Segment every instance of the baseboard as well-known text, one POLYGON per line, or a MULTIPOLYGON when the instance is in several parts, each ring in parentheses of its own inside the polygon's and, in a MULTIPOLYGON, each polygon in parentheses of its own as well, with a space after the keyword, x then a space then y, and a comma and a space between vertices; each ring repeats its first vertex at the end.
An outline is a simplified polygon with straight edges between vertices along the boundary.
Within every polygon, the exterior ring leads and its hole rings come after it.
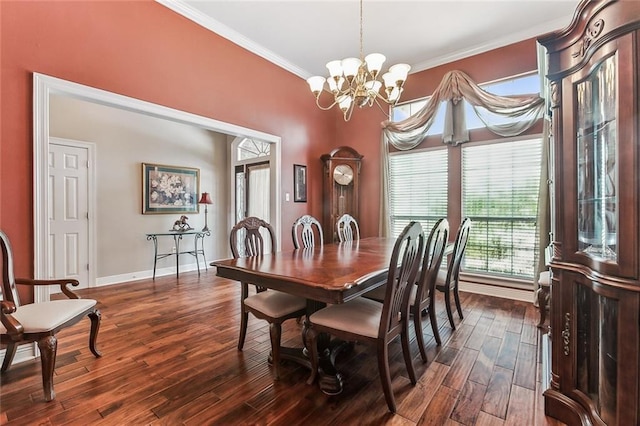
MULTIPOLYGON (((96 281, 95 287, 99 287, 146 279, 151 279, 153 276, 153 270, 143 270, 145 271, 140 271, 116 275, 101 277, 97 278, 96 281)), ((156 269, 156 277, 158 277, 176 274, 176 269, 175 266, 156 269)), ((196 262, 189 264, 180 264, 180 273, 194 271, 198 269, 196 262)), ((202 271, 206 270, 206 265, 202 262, 200 265, 200 270, 202 271)))
MULTIPOLYGON (((24 344, 17 347, 16 353, 13 360, 12 365, 18 364, 26 361, 33 360, 38 354, 36 353, 37 347, 35 343, 31 343, 29 344, 24 344)), ((6 349, 2 349, 0 352, 0 357, 4 361, 6 349)))
POLYGON ((534 302, 534 290, 528 290, 491 285, 469 282, 460 280, 459 285, 459 289, 460 291, 491 296, 521 301, 530 302, 534 302))

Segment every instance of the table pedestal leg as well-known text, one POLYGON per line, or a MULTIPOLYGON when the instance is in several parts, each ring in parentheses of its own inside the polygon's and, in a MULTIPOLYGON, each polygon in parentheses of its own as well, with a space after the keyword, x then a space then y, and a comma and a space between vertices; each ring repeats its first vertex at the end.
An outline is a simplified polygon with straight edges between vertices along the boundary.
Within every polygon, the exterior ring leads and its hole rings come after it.
MULTIPOLYGON (((353 343, 331 338, 329 334, 321 333, 317 340, 319 357, 318 364, 318 378, 319 386, 323 393, 330 395, 336 395, 341 393, 343 388, 343 380, 342 376, 337 370, 335 366, 335 361, 338 356, 343 350, 353 350, 353 343)), ((309 325, 308 318, 306 318, 303 327, 303 340, 305 347, 302 352, 308 360, 310 355, 307 349, 307 334, 309 325)))
POLYGON ((320 357, 318 375, 319 386, 322 392, 328 395, 336 395, 341 393, 343 389, 343 380, 342 376, 337 370, 335 366, 335 359, 344 350, 353 350, 353 343, 344 341, 335 338, 324 351, 324 355, 320 357))

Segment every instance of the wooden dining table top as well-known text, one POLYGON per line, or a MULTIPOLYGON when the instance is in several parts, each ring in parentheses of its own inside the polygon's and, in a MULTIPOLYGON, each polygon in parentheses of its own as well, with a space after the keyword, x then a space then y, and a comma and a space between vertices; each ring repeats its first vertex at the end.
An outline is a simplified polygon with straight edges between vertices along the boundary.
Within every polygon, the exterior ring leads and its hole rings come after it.
POLYGON ((218 276, 243 282, 253 283, 316 301, 334 304, 346 302, 386 282, 386 275, 395 242, 394 238, 372 237, 349 242, 328 244, 307 249, 302 248, 291 251, 283 251, 259 256, 215 261, 210 264, 216 267, 218 276))

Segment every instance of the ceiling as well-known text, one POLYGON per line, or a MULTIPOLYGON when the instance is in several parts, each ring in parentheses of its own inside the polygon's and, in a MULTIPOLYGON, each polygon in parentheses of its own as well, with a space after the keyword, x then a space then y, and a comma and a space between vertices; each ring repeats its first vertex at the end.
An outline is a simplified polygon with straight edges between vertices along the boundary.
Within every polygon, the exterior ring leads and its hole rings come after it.
MULTIPOLYGON (((393 64, 403 62, 412 66, 412 73, 567 27, 578 4, 578 0, 423 0, 401 1, 365 0, 363 4, 363 35, 364 53, 383 53, 387 58, 383 71, 393 64)), ((288 0, 280 1, 258 0, 155 0, 167 7, 262 57, 305 79, 313 75, 327 76, 326 63, 331 60, 359 56, 359 18, 360 5, 357 0, 288 0)))

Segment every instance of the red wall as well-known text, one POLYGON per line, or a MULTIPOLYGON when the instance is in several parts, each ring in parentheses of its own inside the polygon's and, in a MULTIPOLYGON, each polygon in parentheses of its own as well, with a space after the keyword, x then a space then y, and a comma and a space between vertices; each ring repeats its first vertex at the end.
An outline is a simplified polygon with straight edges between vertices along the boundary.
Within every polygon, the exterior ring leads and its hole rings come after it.
MULTIPOLYGON (((1 64, 0 87, 0 228, 9 234, 14 250, 17 276, 33 276, 32 72, 37 72, 273 134, 282 136, 282 184, 285 191, 292 192, 292 164, 307 164, 309 176, 308 203, 283 202, 283 223, 282 248, 291 248, 287 227, 298 216, 309 213, 322 218, 322 166, 320 156, 341 145, 351 146, 364 155, 361 182, 360 226, 363 236, 378 235, 380 176, 380 123, 386 118, 378 108, 355 110, 350 122, 345 123, 339 111, 323 112, 316 107, 305 81, 197 25, 154 1, 78 2, 0 2, 0 50, 1 64)), ((534 70, 537 64, 534 39, 410 75, 401 100, 409 100, 430 95, 448 70, 462 69, 479 83, 534 70)))
MULTIPOLYGON (((0 2, 1 74, 0 226, 10 237, 14 251, 16 275, 30 277, 33 273, 32 73, 37 72, 261 131, 282 136, 282 183, 284 191, 292 193, 293 163, 309 164, 309 203, 283 202, 283 229, 297 217, 308 212, 321 218, 321 165, 318 159, 322 153, 329 152, 335 139, 335 121, 333 115, 318 110, 304 80, 241 48, 153 1, 65 2, 0 2)), ((284 249, 292 246, 286 228, 281 238, 284 249)))

